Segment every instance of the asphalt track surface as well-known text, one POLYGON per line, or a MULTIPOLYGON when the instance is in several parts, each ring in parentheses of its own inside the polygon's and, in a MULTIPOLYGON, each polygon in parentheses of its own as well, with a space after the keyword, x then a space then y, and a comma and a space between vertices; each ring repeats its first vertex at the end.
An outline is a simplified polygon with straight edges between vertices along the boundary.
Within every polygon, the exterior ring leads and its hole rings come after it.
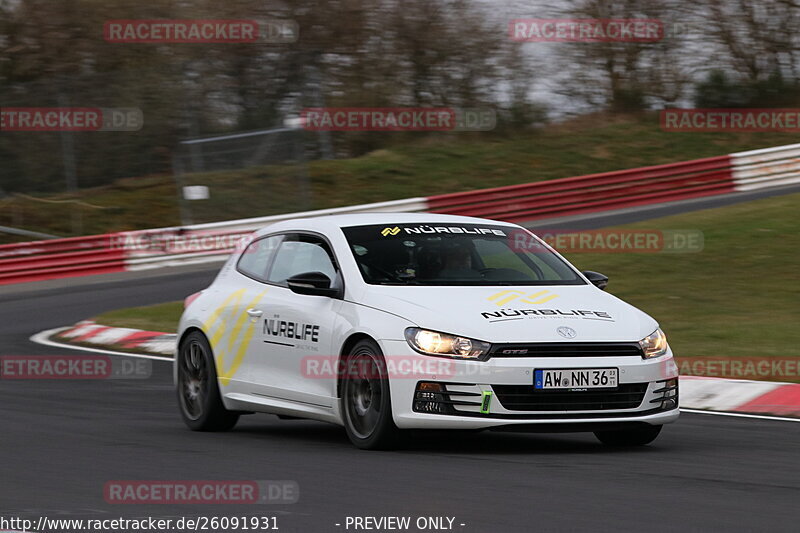
MULTIPOLYGON (((275 516, 281 532, 344 532, 347 516, 412 516, 454 516, 454 531, 497 533, 543 531, 797 531, 800 518, 800 423, 689 414, 665 429, 653 446, 623 451, 604 448, 589 434, 418 434, 403 449, 387 452, 364 452, 351 447, 341 428, 323 423, 281 420, 267 414, 244 417, 233 432, 219 434, 188 432, 178 417, 169 364, 155 361, 152 378, 144 381, 0 381, 0 518, 169 518, 209 516, 275 516), (295 480, 300 486, 300 502, 288 505, 110 505, 103 500, 104 483, 114 480, 295 480)), ((71 351, 32 344, 27 338, 42 330, 66 325, 109 309, 177 300, 209 284, 215 273, 203 267, 9 287, 0 290, 0 355, 75 354, 71 351)))

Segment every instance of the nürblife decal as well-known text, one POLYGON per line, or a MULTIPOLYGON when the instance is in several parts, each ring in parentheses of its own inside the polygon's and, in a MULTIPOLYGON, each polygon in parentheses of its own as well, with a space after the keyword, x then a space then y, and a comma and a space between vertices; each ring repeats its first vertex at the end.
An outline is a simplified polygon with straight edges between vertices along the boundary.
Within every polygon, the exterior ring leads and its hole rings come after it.
POLYGON ((567 309, 526 309, 504 308, 496 311, 485 311, 481 312, 481 316, 489 322, 495 322, 511 320, 556 318, 567 319, 585 319, 606 321, 611 322, 616 321, 608 312, 595 310, 567 309))
POLYGON ((475 226, 474 227, 463 225, 456 226, 444 225, 418 225, 386 227, 381 229, 380 234, 385 237, 401 235, 401 236, 410 235, 434 234, 475 235, 507 236, 506 232, 500 229, 475 226))
MULTIPOLYGON (((585 319, 607 321, 615 321, 609 312, 598 310, 551 308, 539 309, 505 307, 501 309, 481 312, 481 316, 489 322, 496 322, 513 320, 530 319, 560 318, 567 319, 585 319)), ((486 299, 500 306, 513 301, 517 303, 526 303, 532 305, 541 305, 557 298, 558 294, 554 294, 547 290, 540 290, 529 294, 519 290, 504 290, 490 296, 486 299)))
POLYGON ((266 343, 298 348, 309 351, 318 351, 318 345, 321 326, 317 324, 300 322, 282 319, 281 316, 276 314, 271 318, 265 318, 263 322, 262 331, 266 343))

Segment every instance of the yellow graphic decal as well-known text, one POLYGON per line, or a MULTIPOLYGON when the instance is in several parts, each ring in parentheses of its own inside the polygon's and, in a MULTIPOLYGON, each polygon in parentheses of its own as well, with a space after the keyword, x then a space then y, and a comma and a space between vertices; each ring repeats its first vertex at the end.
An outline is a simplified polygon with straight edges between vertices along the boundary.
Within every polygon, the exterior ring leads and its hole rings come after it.
POLYGON ((397 235, 400 231, 400 228, 398 227, 391 228, 387 227, 382 230, 381 233, 384 237, 389 235, 393 236, 397 235))
POLYGON ((524 292, 517 290, 506 290, 497 293, 487 298, 488 300, 493 301, 497 306, 502 306, 511 301, 521 298, 519 301, 523 303, 532 304, 542 304, 551 301, 559 296, 556 294, 551 294, 549 290, 544 290, 529 294, 525 294, 524 292))
POLYGON ((554 294, 547 294, 550 291, 544 290, 542 291, 528 295, 519 301, 524 303, 535 304, 542 304, 559 297, 554 294))
POLYGON ((218 378, 221 385, 226 386, 235 374, 242 362, 254 334, 257 321, 248 321, 249 316, 246 311, 256 306, 264 296, 267 290, 260 293, 249 303, 241 304, 246 290, 241 288, 228 296, 219 307, 215 310, 204 324, 204 328, 209 336, 211 346, 214 351, 218 378), (225 360, 232 354, 232 359, 226 368, 225 360), (227 334, 227 342, 224 341, 227 334))

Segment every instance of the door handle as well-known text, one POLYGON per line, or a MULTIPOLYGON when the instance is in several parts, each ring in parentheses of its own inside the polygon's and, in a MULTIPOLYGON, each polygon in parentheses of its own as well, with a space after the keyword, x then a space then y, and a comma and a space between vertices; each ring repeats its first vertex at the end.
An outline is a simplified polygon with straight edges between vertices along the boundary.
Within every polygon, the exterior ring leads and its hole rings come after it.
POLYGON ((251 318, 258 318, 262 316, 263 312, 263 311, 257 309, 251 308, 252 309, 247 309, 246 312, 251 318))

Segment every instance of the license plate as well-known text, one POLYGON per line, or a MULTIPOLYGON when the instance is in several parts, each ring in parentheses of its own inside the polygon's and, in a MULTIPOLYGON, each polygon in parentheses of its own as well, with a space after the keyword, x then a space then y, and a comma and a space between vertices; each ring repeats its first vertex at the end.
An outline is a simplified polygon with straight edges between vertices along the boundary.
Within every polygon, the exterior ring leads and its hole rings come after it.
POLYGON ((562 369, 534 370, 534 388, 538 390, 544 390, 565 389, 569 390, 580 389, 609 389, 618 387, 618 368, 606 368, 602 369, 562 369))

